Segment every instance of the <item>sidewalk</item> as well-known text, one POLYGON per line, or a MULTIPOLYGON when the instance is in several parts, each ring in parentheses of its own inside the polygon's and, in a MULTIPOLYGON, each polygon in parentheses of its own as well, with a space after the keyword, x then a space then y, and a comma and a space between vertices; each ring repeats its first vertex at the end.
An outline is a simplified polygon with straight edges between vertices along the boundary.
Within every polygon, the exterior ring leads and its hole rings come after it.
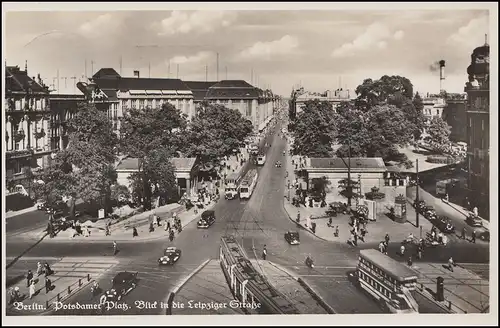
POLYGON ((10 218, 27 213, 32 212, 37 210, 37 207, 38 206, 34 205, 31 207, 16 211, 9 211, 5 213, 5 215, 6 219, 10 218))
POLYGON ((7 276, 18 281, 10 285, 11 288, 19 287, 20 293, 25 294, 27 298, 22 301, 25 306, 32 305, 32 309, 27 308, 21 309, 21 306, 11 305, 7 305, 6 315, 38 315, 50 310, 58 300, 63 303, 67 298, 99 278, 103 274, 119 263, 116 259, 89 259, 85 260, 81 258, 63 258, 56 261, 48 261, 54 273, 49 278, 52 284, 51 290, 47 293, 45 288, 44 275, 36 276, 36 261, 20 261, 7 271, 7 276), (31 269, 34 273, 36 284, 36 292, 32 299, 29 299, 29 295, 26 278, 27 269, 31 269))
POLYGON ((444 296, 445 300, 444 305, 448 306, 451 301, 451 310, 457 313, 481 313, 489 307, 489 284, 488 280, 484 279, 472 272, 457 265, 452 272, 441 263, 419 263, 411 267, 420 274, 418 283, 423 285, 424 289, 430 290, 433 294, 436 290, 436 281, 439 276, 444 277, 444 296))
POLYGON ((258 260, 250 260, 254 268, 267 279, 269 283, 285 296, 285 298, 289 301, 303 314, 328 314, 326 310, 312 297, 310 293, 303 288, 301 284, 297 281, 298 277, 295 277, 284 269, 281 269, 278 265, 268 261, 258 260))

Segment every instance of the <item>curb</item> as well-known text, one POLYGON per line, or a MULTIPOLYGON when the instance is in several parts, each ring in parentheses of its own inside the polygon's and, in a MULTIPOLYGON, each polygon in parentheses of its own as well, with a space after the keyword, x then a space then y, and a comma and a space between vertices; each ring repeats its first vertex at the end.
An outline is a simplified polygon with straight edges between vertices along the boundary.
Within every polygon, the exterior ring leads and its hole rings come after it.
POLYGON ((28 213, 30 213, 36 211, 37 209, 36 205, 34 205, 34 206, 17 211, 14 211, 8 212, 5 214, 5 218, 8 219, 28 213))
MULTIPOLYGON (((91 280, 84 284, 82 284, 82 286, 68 294, 64 297, 60 299, 60 302, 63 303, 71 297, 77 294, 87 287, 88 286, 95 280, 93 279, 91 279, 91 280)), ((49 315, 53 313, 55 311, 54 308, 50 307, 48 308, 50 309, 40 314, 43 315, 49 315)))
POLYGON ((211 260, 212 259, 207 259, 188 275, 185 279, 175 286, 168 296, 167 301, 168 306, 166 310, 166 315, 172 315, 172 304, 175 297, 175 296, 178 292, 191 278, 205 267, 211 260))
POLYGON ((289 213, 288 212, 285 207, 284 200, 283 203, 283 208, 289 220, 296 224, 298 226, 303 230, 307 231, 308 232, 315 237, 323 241, 328 242, 334 243, 337 241, 332 241, 325 238, 319 236, 313 233, 310 229, 305 227, 301 224, 297 224, 297 222, 291 218, 289 213))
POLYGON ((336 314, 335 310, 327 303, 326 302, 320 295, 301 278, 299 277, 297 280, 298 282, 319 304, 322 307, 326 310, 328 314, 336 314))

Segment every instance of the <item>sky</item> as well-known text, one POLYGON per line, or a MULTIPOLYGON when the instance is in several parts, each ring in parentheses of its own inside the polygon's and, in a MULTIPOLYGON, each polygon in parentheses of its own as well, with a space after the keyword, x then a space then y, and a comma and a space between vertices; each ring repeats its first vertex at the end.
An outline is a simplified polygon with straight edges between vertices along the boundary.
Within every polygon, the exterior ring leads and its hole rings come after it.
MULTIPOLYGON (((472 50, 485 43, 485 34, 490 34, 490 12, 484 9, 446 10, 403 10, 393 6, 378 6, 379 10, 362 10, 359 3, 350 9, 288 10, 283 5, 273 8, 278 10, 222 10, 212 7, 195 10, 132 10, 106 11, 94 6, 91 11, 66 11, 64 6, 52 7, 52 11, 29 11, 32 7, 23 7, 24 11, 7 11, 4 21, 3 56, 8 65, 19 65, 22 69, 28 60, 28 72, 32 77, 39 73, 46 84, 58 88, 60 93, 78 92, 74 85, 100 68, 112 67, 123 76, 133 76, 133 70, 139 70, 142 77, 167 77, 201 81, 217 79, 217 53, 219 58, 219 79, 242 79, 258 87, 272 89, 274 93, 289 96, 293 87, 300 84, 307 90, 320 92, 341 87, 353 90, 367 78, 377 79, 384 75, 399 75, 407 77, 414 84, 414 90, 423 94, 439 92, 439 72, 432 67, 441 59, 446 60, 445 85, 447 92, 463 92, 472 50)), ((114 9, 126 9, 123 3, 114 9)), ((235 9, 229 3, 224 9, 235 9)))

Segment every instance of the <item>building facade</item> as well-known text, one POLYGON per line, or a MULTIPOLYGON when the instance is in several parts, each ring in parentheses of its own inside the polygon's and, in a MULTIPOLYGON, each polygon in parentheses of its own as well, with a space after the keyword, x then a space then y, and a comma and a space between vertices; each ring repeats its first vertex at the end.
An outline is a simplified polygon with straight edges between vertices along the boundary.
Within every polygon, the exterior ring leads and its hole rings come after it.
POLYGON ((489 188, 490 184, 489 165, 489 149, 490 145, 489 134, 490 130, 489 121, 490 116, 489 81, 489 57, 490 49, 488 44, 474 49, 471 58, 471 64, 468 66, 467 71, 469 78, 464 90, 468 95, 466 112, 467 120, 467 140, 468 146, 467 153, 468 175, 468 188, 470 191, 470 195, 469 199, 472 206, 477 206, 480 216, 489 217, 489 188))
POLYGON ((85 96, 82 94, 53 94, 49 96, 51 113, 50 128, 50 148, 53 150, 62 150, 66 148, 69 142, 67 128, 67 122, 77 113, 80 103, 85 103, 85 96))
POLYGON ((169 103, 173 105, 190 119, 195 115, 195 108, 193 92, 188 87, 185 83, 178 79, 142 78, 137 74, 135 78, 125 77, 121 77, 113 68, 102 68, 90 79, 90 83, 85 83, 81 82, 76 85, 87 97, 97 107, 107 112, 117 134, 120 128, 120 118, 123 117, 125 111, 130 108, 160 107, 165 103, 169 103))
POLYGON ((451 132, 449 137, 450 141, 457 142, 467 142, 466 104, 467 100, 465 98, 461 99, 449 99, 449 97, 446 101, 446 105, 443 110, 443 117, 444 121, 451 127, 451 132))
POLYGON ((223 80, 209 87, 204 99, 211 103, 221 104, 228 108, 238 110, 242 116, 250 120, 256 130, 264 122, 274 113, 274 97, 269 90, 262 90, 257 88, 242 80, 223 80))
POLYGON ((8 187, 13 184, 22 184, 31 170, 42 168, 47 162, 51 152, 51 115, 49 89, 42 81, 40 77, 29 77, 26 64, 24 72, 17 66, 6 66, 5 75, 5 97, 4 101, 5 121, 6 178, 8 187))
POLYGON ((338 89, 333 92, 329 90, 323 93, 300 92, 296 97, 294 102, 295 110, 295 114, 297 115, 304 110, 307 101, 314 100, 325 101, 332 104, 334 111, 340 103, 350 100, 350 91, 348 90, 338 89))

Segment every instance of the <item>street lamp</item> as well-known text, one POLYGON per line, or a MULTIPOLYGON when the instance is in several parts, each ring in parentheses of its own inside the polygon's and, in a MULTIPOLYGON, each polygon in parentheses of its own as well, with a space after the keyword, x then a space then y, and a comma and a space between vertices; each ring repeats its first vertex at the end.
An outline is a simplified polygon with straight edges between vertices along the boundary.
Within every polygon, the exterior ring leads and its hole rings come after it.
POLYGON ((351 200, 352 198, 351 173, 351 149, 350 138, 347 139, 348 143, 348 163, 346 163, 344 159, 341 157, 340 156, 341 159, 347 167, 348 169, 347 188, 348 203, 347 203, 350 208, 352 204, 351 200))

